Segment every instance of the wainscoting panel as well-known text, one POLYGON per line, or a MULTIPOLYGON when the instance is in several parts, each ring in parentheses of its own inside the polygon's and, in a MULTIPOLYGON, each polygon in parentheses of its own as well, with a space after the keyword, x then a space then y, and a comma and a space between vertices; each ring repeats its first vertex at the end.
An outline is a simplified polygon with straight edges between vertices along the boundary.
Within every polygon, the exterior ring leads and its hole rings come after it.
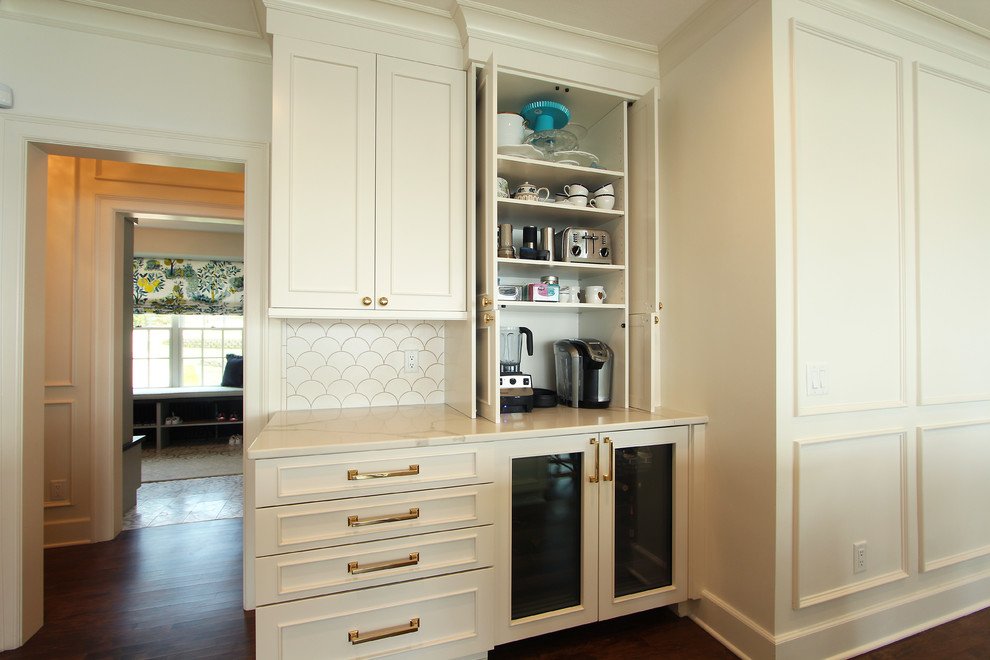
POLYGON ((986 284, 990 279, 990 223, 986 222, 990 199, 986 176, 990 167, 990 84, 981 84, 920 66, 916 73, 917 136, 918 264, 920 355, 920 402, 926 404, 990 399, 990 306, 985 304, 986 284))
POLYGON ((990 422, 921 428, 918 434, 918 505, 920 554, 920 570, 928 571, 977 557, 990 554, 990 433, 990 422))
POLYGON ((59 506, 67 504, 71 501, 71 477, 72 473, 74 400, 54 400, 45 402, 45 418, 44 423, 45 435, 44 500, 46 504, 53 501, 50 485, 52 480, 65 480, 64 497, 58 501, 59 506))
POLYGON ((798 441, 795 445, 794 505, 794 607, 806 607, 907 577, 907 481, 906 432, 893 431, 882 434, 798 441), (866 542, 865 571, 854 571, 854 544, 866 542))
POLYGON ((903 259, 902 152, 901 59, 859 43, 797 23, 793 25, 794 191, 796 372, 796 408, 799 415, 904 405, 903 259), (809 370, 815 370, 825 384, 815 392, 809 392, 809 370))
POLYGON ((444 402, 444 323, 438 321, 288 320, 283 323, 283 377, 286 410, 327 409, 375 406, 409 405, 444 402), (407 349, 417 351, 419 368, 413 373, 404 372, 404 353, 407 349))

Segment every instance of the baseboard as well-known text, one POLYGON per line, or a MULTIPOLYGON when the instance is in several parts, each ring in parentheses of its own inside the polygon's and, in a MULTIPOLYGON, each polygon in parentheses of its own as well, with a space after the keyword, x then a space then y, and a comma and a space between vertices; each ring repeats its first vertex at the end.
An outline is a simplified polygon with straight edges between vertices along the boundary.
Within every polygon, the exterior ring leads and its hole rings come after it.
POLYGON ((91 543, 92 523, 89 517, 58 521, 45 521, 44 526, 44 548, 50 548, 91 543))
POLYGON ((690 602, 687 608, 689 617, 735 654, 746 660, 841 660, 859 655, 990 606, 990 569, 967 577, 921 591, 837 618, 775 636, 710 592, 704 591, 700 600, 690 602))
POLYGON ((777 636, 776 660, 804 660, 811 658, 839 660, 856 656, 990 606, 990 570, 928 589, 835 619, 777 636))
POLYGON ((735 654, 744 660, 768 660, 774 658, 775 646, 773 635, 755 622, 710 592, 702 590, 702 599, 692 602, 691 610, 688 615, 691 619, 735 654))

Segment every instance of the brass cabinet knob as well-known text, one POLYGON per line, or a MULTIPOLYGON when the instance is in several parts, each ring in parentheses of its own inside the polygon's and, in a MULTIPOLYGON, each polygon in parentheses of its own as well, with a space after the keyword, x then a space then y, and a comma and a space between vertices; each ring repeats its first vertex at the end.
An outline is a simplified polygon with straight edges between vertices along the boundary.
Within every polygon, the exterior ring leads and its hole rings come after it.
POLYGON ((388 299, 385 297, 380 297, 378 300, 378 304, 381 306, 386 306, 388 303, 388 299))
POLYGON ((482 300, 482 307, 488 307, 492 305, 492 299, 488 297, 483 297, 482 300))
POLYGON ((371 297, 366 297, 362 298, 362 302, 365 306, 369 306, 372 305, 373 301, 371 297))
POLYGON ((489 313, 485 313, 483 316, 483 322, 487 324, 493 322, 494 320, 494 315, 489 313))
POLYGON ((655 316, 654 317, 654 321, 655 325, 658 325, 659 323, 659 316, 657 315, 655 316))

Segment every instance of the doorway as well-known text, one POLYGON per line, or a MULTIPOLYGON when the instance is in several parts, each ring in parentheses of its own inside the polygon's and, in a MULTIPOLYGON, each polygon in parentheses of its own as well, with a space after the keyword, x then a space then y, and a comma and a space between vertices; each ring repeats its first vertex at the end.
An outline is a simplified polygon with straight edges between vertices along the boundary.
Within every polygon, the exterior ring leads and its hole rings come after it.
MULTIPOLYGON (((244 400, 245 437, 255 437, 267 417, 268 401, 275 400, 278 383, 269 383, 266 374, 278 372, 268 363, 279 324, 267 320, 268 143, 210 139, 174 133, 147 133, 79 122, 13 117, 5 121, 0 171, 3 193, 0 304, 14 312, 0 319, 0 354, 8 361, 0 401, 0 456, 4 456, 5 477, 0 496, 0 544, 5 560, 0 568, 0 610, 3 614, 3 648, 16 648, 41 626, 43 577, 43 447, 44 379, 38 356, 43 355, 44 299, 44 277, 31 279, 38 267, 44 269, 45 184, 49 154, 183 167, 244 172, 245 180, 245 286, 259 292, 246 303, 245 344, 252 349, 244 364, 245 380, 258 384, 244 400)), ((89 420, 94 439, 90 458, 93 472, 93 541, 113 539, 121 521, 120 446, 122 427, 119 417, 104 413, 89 420)), ((122 386, 118 359, 103 353, 94 356, 93 409, 112 412, 114 400, 122 386)), ((112 282, 114 265, 112 227, 101 227, 96 244, 107 257, 90 263, 94 278, 112 282)), ((120 333, 120 324, 108 315, 94 317, 94 333, 120 333)), ((253 557, 253 519, 245 519, 244 557, 253 557)), ((252 609, 253 577, 245 570, 244 606, 252 609)), ((104 297, 116 295, 108 285, 99 294, 104 297)), ((253 475, 247 474, 246 491, 250 496, 253 475)))

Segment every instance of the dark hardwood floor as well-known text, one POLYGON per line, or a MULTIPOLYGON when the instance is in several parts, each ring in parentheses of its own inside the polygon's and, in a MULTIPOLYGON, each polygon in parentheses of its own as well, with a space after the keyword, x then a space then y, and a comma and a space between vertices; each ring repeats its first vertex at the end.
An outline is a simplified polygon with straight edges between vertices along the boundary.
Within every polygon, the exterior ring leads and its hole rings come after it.
MULTIPOLYGON (((254 657, 254 615, 241 610, 242 519, 226 519, 125 531, 111 542, 45 550, 45 625, 24 647, 0 654, 0 660, 43 659, 73 660, 215 659, 248 660, 254 657)), ((660 609, 499 646, 489 656, 491 660, 649 660, 655 658, 678 660, 716 660, 736 657, 694 623, 660 609)), ((863 655, 866 660, 987 660, 990 656, 990 608, 863 655)))

